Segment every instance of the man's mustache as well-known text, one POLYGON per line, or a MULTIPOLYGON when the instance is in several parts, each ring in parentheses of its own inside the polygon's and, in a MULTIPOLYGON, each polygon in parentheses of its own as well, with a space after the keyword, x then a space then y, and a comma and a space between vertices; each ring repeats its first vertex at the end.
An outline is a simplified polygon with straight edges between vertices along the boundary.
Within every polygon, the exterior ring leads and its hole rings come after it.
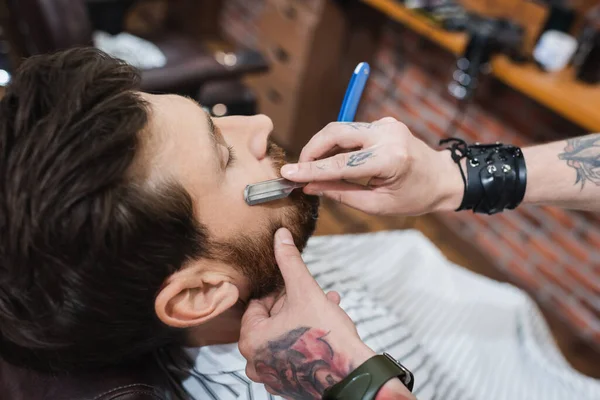
POLYGON ((267 142, 267 155, 272 161, 273 167, 277 173, 278 177, 281 177, 280 172, 281 168, 286 162, 286 155, 285 151, 272 140, 270 135, 267 142))

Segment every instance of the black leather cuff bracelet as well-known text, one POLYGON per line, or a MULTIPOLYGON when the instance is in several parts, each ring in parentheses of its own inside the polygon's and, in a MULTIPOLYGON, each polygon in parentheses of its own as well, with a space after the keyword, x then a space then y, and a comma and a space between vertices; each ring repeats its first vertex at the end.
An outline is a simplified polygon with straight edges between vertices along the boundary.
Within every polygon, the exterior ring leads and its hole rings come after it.
POLYGON ((525 195, 527 180, 527 171, 524 157, 520 148, 499 143, 490 145, 468 145, 461 139, 452 138, 440 141, 440 145, 447 143, 453 143, 448 149, 452 154, 452 158, 459 166, 465 187, 462 204, 456 211, 473 210, 474 213, 495 214, 508 209, 514 209, 522 202, 525 195), (460 163, 463 158, 467 159, 466 165, 467 171, 466 176, 460 163))

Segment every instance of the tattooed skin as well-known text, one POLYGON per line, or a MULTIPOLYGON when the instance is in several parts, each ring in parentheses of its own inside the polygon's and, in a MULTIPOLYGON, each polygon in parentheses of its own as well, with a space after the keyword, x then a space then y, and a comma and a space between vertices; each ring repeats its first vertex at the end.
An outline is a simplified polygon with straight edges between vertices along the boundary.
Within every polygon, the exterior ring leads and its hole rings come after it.
POLYGON ((587 180, 600 187, 600 134, 579 138, 569 139, 563 153, 559 154, 558 158, 566 161, 568 165, 576 170, 577 176, 575 184, 581 183, 582 190, 587 180))
POLYGON ((328 331, 303 327, 288 332, 276 340, 268 342, 266 346, 257 353, 255 368, 263 381, 270 389, 280 395, 294 400, 321 399, 325 389, 339 382, 354 369, 349 360, 344 356, 335 352, 327 340, 328 331))
POLYGON ((370 158, 374 157, 374 153, 369 151, 364 151, 366 152, 361 152, 350 156, 348 161, 346 165, 349 167, 354 167, 362 165, 370 158))
POLYGON ((358 122, 350 122, 352 123, 347 123, 347 126, 357 130, 364 129, 370 129, 374 126, 373 125, 372 123, 358 122))

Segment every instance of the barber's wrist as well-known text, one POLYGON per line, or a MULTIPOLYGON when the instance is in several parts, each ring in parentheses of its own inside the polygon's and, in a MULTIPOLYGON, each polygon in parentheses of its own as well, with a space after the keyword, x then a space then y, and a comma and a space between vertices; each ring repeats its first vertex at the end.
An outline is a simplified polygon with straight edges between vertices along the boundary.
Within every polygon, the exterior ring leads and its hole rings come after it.
MULTIPOLYGON (((353 368, 357 368, 365 362, 377 354, 373 350, 363 343, 358 346, 350 346, 349 348, 353 350, 353 354, 351 358, 353 368)), ((354 371, 348 371, 348 375, 354 371)))
POLYGON ((556 185, 551 184, 547 186, 543 185, 538 185, 539 178, 546 183, 548 179, 555 179, 552 176, 548 177, 547 174, 539 173, 541 172, 538 166, 544 163, 539 163, 539 151, 534 147, 530 148, 524 148, 523 152, 528 169, 528 186, 525 194, 524 203, 533 204, 541 203, 545 195, 546 188, 549 187, 553 188, 556 185))
MULTIPOLYGON (((436 174, 434 194, 437 193, 436 200, 433 207, 433 212, 441 212, 454 211, 458 209, 462 202, 464 194, 464 183, 462 179, 459 167, 453 160, 450 151, 445 150, 437 152, 437 163, 432 166, 433 170, 432 173, 436 174)), ((466 169, 466 159, 461 160, 462 167, 466 169)))
POLYGON ((416 400, 416 398, 406 387, 399 379, 395 378, 387 382, 380 390, 374 400, 416 400))
MULTIPOLYGON (((563 205, 565 201, 573 200, 568 194, 573 186, 573 170, 567 167, 566 163, 555 156, 562 151, 563 147, 562 143, 551 143, 553 144, 523 148, 523 153, 527 167, 527 186, 523 203, 538 205, 542 204, 557 205, 563 205)), ((575 191, 576 195, 580 195, 580 191, 575 191)))
MULTIPOLYGON (((396 378, 393 378, 388 381, 380 390, 374 400, 417 400, 414 396, 400 380, 396 378)), ((357 347, 352 358, 354 368, 357 368, 377 354, 367 346, 363 344, 363 345, 357 347)), ((353 372, 354 371, 348 371, 348 375, 353 372)))

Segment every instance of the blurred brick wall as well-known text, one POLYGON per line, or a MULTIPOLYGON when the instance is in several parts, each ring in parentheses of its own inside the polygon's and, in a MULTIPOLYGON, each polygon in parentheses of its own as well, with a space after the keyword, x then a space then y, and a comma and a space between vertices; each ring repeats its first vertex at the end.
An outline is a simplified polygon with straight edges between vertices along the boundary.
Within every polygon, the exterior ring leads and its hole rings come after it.
MULTIPOLYGON (((600 348, 600 215, 566 211, 548 207, 524 207, 516 211, 490 217, 479 216, 468 213, 450 213, 438 215, 455 233, 489 255, 495 267, 505 274, 508 280, 525 289, 545 307, 555 312, 574 328, 578 334, 600 348)), ((369 122, 389 115, 405 122, 415 134, 434 147, 446 135, 448 126, 457 112, 456 104, 448 95, 446 90, 455 62, 454 57, 411 31, 390 22, 379 46, 371 77, 357 119, 369 122)), ((550 141, 586 133, 580 128, 519 93, 492 78, 487 78, 482 83, 477 96, 455 133, 469 142, 491 142, 500 141, 521 146, 550 141)), ((251 46, 256 40, 255 22, 265 0, 228 0, 222 19, 224 33, 232 39, 251 46)))

